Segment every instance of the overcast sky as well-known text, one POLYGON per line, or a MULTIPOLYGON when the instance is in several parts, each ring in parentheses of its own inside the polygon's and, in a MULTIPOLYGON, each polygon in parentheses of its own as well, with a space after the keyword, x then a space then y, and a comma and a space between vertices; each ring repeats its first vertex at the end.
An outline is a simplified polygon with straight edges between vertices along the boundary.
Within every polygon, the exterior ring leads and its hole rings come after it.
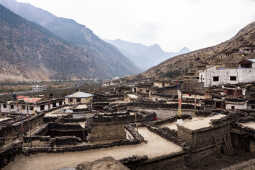
POLYGON ((93 30, 93 32, 103 39, 121 39, 145 44, 149 45, 157 43, 165 50, 170 51, 176 51, 185 46, 193 50, 215 45, 232 37, 243 27, 251 22, 255 21, 255 0, 17 0, 19 1, 26 2, 46 10, 58 16, 62 17, 71 18, 93 30))

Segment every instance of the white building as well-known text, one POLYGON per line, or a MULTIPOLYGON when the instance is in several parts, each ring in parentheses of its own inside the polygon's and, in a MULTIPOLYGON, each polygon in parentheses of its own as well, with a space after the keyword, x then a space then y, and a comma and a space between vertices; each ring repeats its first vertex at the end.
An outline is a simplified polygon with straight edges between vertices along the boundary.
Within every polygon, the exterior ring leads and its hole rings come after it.
POLYGON ((230 84, 247 83, 255 81, 255 59, 251 59, 247 60, 243 60, 243 61, 239 63, 239 67, 237 68, 227 68, 219 66, 215 66, 207 69, 199 73, 199 82, 200 82, 204 83, 204 87, 218 86, 221 85, 226 84, 230 84))
POLYGON ((66 96, 65 97, 65 104, 71 105, 78 104, 87 104, 92 102, 94 94, 93 96, 93 94, 77 91, 79 92, 76 92, 70 95, 66 96))
POLYGON ((32 91, 35 92, 41 92, 47 90, 47 86, 43 85, 33 85, 32 87, 32 91))
POLYGON ((226 100, 225 103, 225 109, 228 110, 246 110, 248 109, 247 102, 246 100, 226 100))
POLYGON ((35 114, 40 112, 47 111, 61 107, 64 105, 64 99, 48 99, 36 98, 24 96, 18 96, 17 99, 18 100, 8 101, 0 103, 0 108, 1 112, 6 113, 14 113, 31 114, 35 114))

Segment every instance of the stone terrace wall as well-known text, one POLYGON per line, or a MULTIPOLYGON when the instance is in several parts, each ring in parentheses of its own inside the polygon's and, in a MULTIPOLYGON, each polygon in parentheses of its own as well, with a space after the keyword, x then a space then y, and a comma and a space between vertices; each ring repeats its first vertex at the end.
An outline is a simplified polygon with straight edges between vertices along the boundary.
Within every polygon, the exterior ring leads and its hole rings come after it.
MULTIPOLYGON (((174 109, 178 108, 178 103, 168 104, 161 103, 149 102, 138 102, 134 103, 130 103, 130 106, 138 107, 153 108, 176 108, 174 109)), ((195 109, 195 106, 191 104, 182 104, 182 109, 195 109)), ((197 108, 198 110, 198 107, 197 108)))
POLYGON ((90 145, 86 144, 77 146, 73 146, 57 147, 51 146, 53 147, 31 147, 33 148, 27 147, 23 148, 23 150, 25 154, 36 153, 41 153, 48 152, 46 153, 63 152, 67 152, 84 151, 94 149, 107 148, 116 146, 129 145, 135 145, 144 142, 144 140, 142 136, 135 131, 133 127, 129 126, 127 130, 131 133, 134 139, 132 140, 121 140, 113 142, 109 142, 107 143, 90 145))
POLYGON ((221 170, 255 170, 255 159, 253 159, 251 160, 237 164, 223 169, 221 170))
POLYGON ((176 153, 169 155, 158 157, 158 158, 145 161, 141 162, 135 167, 128 165, 124 164, 127 166, 132 170, 178 170, 187 169, 185 166, 184 156, 185 158, 185 152, 179 152, 181 153, 176 153))
MULTIPOLYGON (((88 135, 88 140, 93 142, 94 141, 112 140, 121 140, 126 139, 126 134, 124 126, 125 126, 124 124, 120 124, 102 123, 98 123, 97 125, 93 125, 93 126, 90 133, 88 135)), ((93 124, 95 124, 94 122, 93 124)))
POLYGON ((16 138, 18 138, 22 137, 25 133, 31 129, 33 129, 43 124, 43 119, 44 113, 42 113, 37 115, 21 121, 16 123, 15 124, 3 127, 0 130, 0 134, 1 142, 0 142, 2 145, 7 144, 11 142, 16 138))
POLYGON ((16 141, 9 145, 1 148, 0 153, 0 169, 7 165, 10 161, 14 161, 15 156, 20 153, 21 153, 22 147, 22 143, 18 141, 16 141))

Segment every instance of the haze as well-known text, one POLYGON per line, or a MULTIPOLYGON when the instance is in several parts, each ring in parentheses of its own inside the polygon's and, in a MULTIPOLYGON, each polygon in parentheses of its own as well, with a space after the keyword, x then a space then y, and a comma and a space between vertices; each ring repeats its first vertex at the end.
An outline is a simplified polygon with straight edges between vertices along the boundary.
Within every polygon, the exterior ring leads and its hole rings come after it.
POLYGON ((71 18, 93 30, 93 32, 103 39, 119 39, 151 45, 157 43, 165 50, 170 51, 176 51, 185 46, 193 50, 215 45, 232 37, 244 26, 255 20, 255 0, 173 0, 169 1, 165 0, 77 0, 73 1, 69 0, 18 0, 21 2, 27 2, 38 7, 46 10, 60 17, 71 18))

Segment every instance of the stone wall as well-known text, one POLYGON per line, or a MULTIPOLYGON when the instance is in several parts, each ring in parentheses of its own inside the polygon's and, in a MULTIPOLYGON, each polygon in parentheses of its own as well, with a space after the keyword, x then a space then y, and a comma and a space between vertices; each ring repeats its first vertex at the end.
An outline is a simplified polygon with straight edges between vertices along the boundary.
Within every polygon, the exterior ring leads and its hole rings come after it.
POLYGON ((14 159, 17 154, 21 153, 22 147, 22 143, 18 141, 16 142, 14 142, 9 145, 5 147, 2 147, 0 151, 0 169, 7 165, 10 161, 14 161, 14 159))
POLYGON ((88 135, 88 141, 93 142, 97 141, 112 140, 119 140, 126 139, 125 125, 124 124, 120 124, 104 123, 93 123, 92 128, 89 134, 88 135))
POLYGON ((131 165, 127 164, 128 165, 124 164, 127 166, 132 170, 162 170, 187 169, 187 167, 185 167, 185 163, 184 159, 185 153, 183 152, 181 152, 177 154, 165 155, 167 156, 158 157, 157 159, 153 159, 141 162, 137 165, 137 163, 135 167, 131 165))
POLYGON ((5 145, 3 144, 7 144, 11 142, 16 138, 20 138, 28 132, 28 131, 33 129, 43 124, 43 118, 44 114, 42 113, 37 115, 36 115, 29 118, 23 119, 25 120, 20 120, 20 121, 12 125, 3 127, 0 130, 0 136, 1 140, 0 144, 5 145))
MULTIPOLYGON (((178 103, 168 104, 161 103, 155 102, 137 102, 133 103, 130 103, 130 106, 137 107, 152 108, 173 108, 177 109, 178 107, 178 103)), ((182 109, 195 109, 195 108, 194 104, 182 104, 182 109)), ((197 108, 199 108, 198 105, 197 108)))
POLYGON ((111 157, 105 157, 107 158, 102 158, 102 159, 91 162, 88 163, 88 162, 83 163, 79 164, 76 168, 76 170, 107 170, 105 169, 110 170, 129 170, 128 168, 123 165, 118 161, 115 160, 111 157))
POLYGON ((254 159, 247 161, 234 165, 231 166, 223 169, 221 170, 255 170, 255 159, 254 159))

